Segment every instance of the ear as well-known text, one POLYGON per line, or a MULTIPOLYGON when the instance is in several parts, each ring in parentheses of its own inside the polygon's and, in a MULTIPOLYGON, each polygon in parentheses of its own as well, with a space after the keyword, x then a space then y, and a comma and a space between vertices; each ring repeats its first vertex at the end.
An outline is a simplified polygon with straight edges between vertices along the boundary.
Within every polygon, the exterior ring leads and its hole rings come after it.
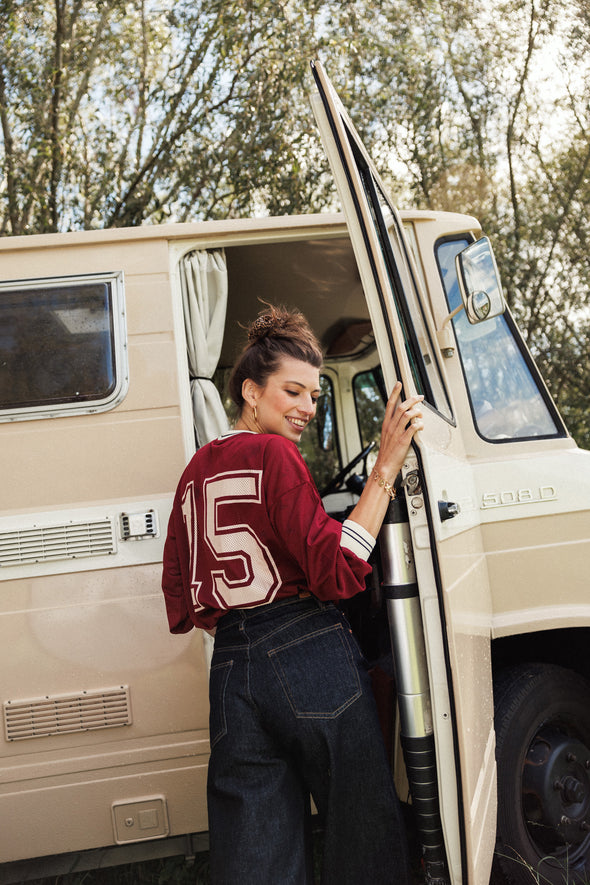
POLYGON ((252 407, 255 405, 258 391, 258 386, 252 379, 248 378, 244 380, 242 387, 242 395, 245 402, 252 407))

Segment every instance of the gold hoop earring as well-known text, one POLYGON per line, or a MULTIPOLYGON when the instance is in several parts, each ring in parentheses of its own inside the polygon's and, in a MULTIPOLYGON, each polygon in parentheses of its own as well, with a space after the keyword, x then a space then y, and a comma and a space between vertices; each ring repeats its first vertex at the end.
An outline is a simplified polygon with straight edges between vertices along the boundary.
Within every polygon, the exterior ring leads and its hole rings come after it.
POLYGON ((253 407, 253 412, 254 422, 257 423, 258 423, 257 412, 257 407, 255 403, 253 407))

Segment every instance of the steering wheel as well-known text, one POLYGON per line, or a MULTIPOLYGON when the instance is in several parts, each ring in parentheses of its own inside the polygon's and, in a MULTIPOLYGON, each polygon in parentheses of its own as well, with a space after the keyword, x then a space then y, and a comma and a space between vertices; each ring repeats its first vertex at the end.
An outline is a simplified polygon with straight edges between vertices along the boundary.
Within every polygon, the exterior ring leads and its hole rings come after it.
POLYGON ((361 461, 366 458, 375 446, 377 442, 371 441, 367 446, 344 467, 338 473, 325 487, 320 494, 322 498, 327 495, 337 491, 350 471, 361 461))

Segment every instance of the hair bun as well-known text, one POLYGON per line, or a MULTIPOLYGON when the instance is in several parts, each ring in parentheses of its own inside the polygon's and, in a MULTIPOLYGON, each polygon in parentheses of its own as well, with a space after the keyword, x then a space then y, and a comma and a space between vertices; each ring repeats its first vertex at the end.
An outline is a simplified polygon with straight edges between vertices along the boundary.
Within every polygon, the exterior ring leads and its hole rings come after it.
POLYGON ((282 316, 278 311, 274 310, 272 312, 263 314, 251 323, 248 330, 248 340, 253 341, 262 338, 268 337, 281 332, 288 326, 289 319, 282 316))

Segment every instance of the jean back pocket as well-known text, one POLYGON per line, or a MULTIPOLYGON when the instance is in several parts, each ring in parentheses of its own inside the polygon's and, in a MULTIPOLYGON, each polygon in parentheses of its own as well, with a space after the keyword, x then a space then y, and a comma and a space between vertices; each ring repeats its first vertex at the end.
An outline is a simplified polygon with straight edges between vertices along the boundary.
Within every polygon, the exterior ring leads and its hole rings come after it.
POLYGON ((362 695, 361 680, 351 647, 342 625, 339 623, 293 640, 268 652, 274 671, 294 713, 299 718, 335 718, 362 695))

